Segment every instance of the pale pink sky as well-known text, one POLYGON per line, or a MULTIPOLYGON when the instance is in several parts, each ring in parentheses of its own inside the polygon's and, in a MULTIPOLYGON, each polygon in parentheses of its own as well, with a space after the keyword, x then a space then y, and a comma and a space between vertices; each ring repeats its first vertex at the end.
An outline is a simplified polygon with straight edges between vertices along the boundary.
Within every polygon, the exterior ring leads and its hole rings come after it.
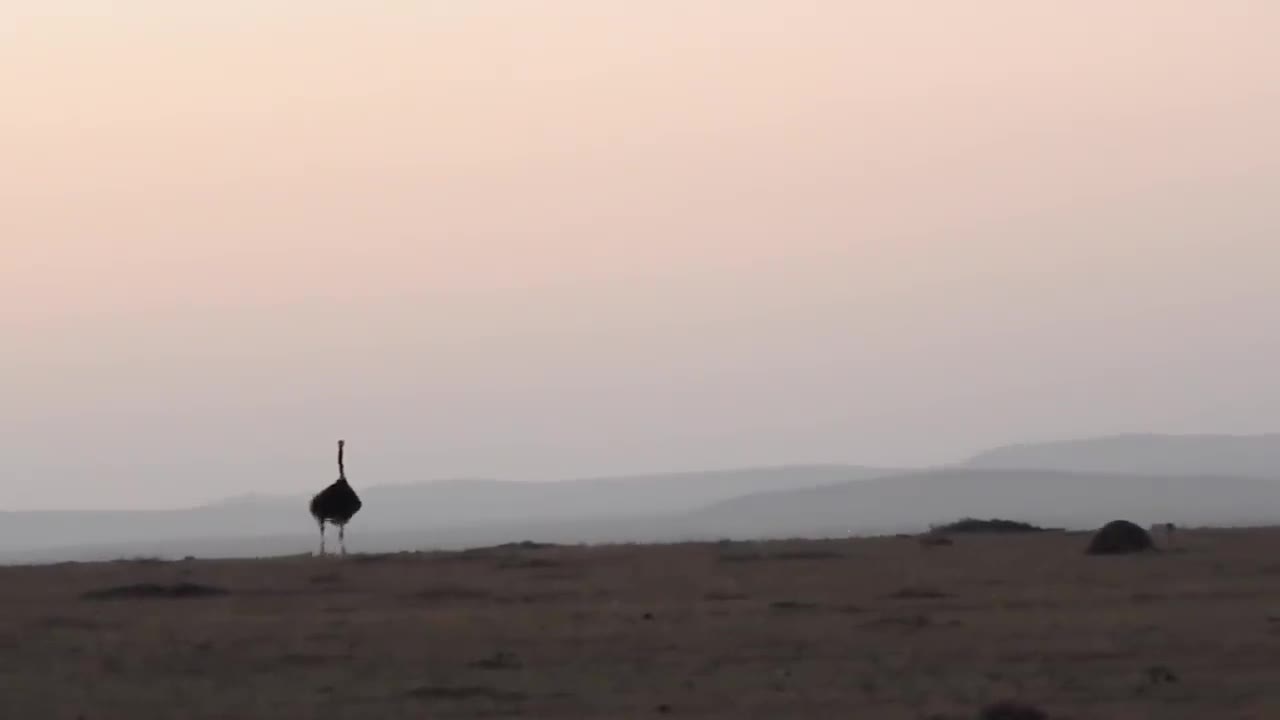
POLYGON ((1280 5, 1261 1, 967 2, 513 0, 505 3, 248 0, 212 2, 0 1, 0 320, 4 498, 0 508, 168 506, 248 491, 309 492, 330 479, 332 440, 346 436, 364 484, 474 475, 525 478, 798 461, 947 462, 990 443, 1132 430, 1250 432, 1280 429, 1274 377, 1280 362, 1280 135, 1280 5))

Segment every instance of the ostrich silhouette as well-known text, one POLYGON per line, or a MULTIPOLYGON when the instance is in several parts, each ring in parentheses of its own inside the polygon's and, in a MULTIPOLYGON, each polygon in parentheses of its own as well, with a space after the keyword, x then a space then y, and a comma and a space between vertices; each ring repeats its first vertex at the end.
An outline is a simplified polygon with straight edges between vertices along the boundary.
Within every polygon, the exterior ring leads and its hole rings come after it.
POLYGON ((338 526, 339 532, 340 551, 342 555, 346 555, 345 540, 345 526, 362 506, 362 502, 349 484, 345 476, 344 457, 345 440, 338 440, 338 456, 339 478, 314 496, 310 504, 310 513, 318 523, 321 536, 320 555, 325 555, 325 522, 338 526))

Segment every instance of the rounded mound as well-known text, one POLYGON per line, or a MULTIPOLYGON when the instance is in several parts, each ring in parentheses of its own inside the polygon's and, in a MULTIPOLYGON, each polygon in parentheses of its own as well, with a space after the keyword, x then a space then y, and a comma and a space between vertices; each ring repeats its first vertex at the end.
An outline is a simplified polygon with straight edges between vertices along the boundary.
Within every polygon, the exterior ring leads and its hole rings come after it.
POLYGON ((1127 520, 1115 520, 1104 525, 1093 537, 1086 551, 1089 555, 1109 555, 1141 552, 1153 549, 1154 545, 1151 537, 1147 530, 1127 520))

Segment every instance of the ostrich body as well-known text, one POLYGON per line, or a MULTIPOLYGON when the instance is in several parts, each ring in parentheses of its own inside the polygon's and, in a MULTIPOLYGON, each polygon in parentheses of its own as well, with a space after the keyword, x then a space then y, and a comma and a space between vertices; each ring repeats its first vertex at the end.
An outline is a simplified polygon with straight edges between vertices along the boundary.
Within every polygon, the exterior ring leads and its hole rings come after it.
POLYGON ((338 440, 338 455, 339 479, 314 496, 310 504, 311 515, 315 518, 319 526, 321 536, 320 555, 325 555, 325 521, 339 527, 340 552, 345 556, 345 525, 361 508, 362 502, 349 484, 345 476, 344 459, 345 440, 338 440))

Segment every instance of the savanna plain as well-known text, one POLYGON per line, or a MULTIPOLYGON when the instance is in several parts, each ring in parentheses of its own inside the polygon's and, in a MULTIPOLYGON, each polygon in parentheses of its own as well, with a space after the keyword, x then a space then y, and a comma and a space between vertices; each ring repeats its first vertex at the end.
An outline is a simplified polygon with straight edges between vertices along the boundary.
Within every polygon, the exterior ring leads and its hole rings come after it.
POLYGON ((1012 698, 1038 707, 1051 718, 1280 718, 1280 529, 1184 530, 1174 548, 1126 556, 1086 556, 1087 534, 955 535, 950 546, 902 536, 835 540, 550 547, 522 544, 465 551, 234 560, 132 561, 0 567, 0 717, 9 718, 535 718, 975 718, 991 703, 1012 698))

